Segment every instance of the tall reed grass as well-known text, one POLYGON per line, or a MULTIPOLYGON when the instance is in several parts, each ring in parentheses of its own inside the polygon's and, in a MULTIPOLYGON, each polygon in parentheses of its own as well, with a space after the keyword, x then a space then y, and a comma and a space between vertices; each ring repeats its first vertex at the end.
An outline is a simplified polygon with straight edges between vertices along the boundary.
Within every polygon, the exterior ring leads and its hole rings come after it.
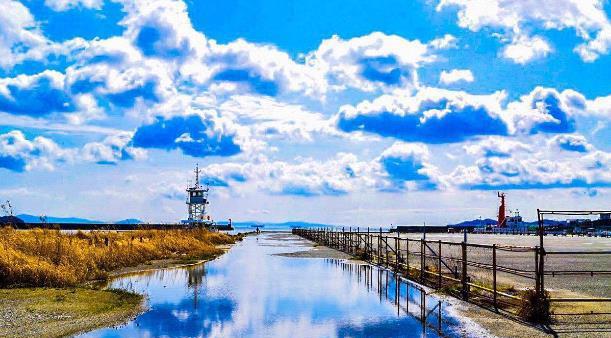
POLYGON ((198 259, 211 258, 223 252, 216 245, 235 243, 235 237, 202 229, 168 230, 139 230, 123 232, 101 231, 66 233, 55 230, 17 230, 8 227, 0 229, 0 287, 25 286, 42 286, 53 287, 72 286, 88 280, 103 279, 107 277, 109 272, 120 268, 138 265, 152 260, 173 258, 198 259))

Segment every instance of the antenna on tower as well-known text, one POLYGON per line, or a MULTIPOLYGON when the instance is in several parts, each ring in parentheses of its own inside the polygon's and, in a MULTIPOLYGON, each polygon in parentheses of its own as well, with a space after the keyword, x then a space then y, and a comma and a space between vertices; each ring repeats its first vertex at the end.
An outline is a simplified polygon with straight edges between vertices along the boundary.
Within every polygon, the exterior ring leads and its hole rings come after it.
POLYGON ((196 176, 195 183, 195 187, 198 188, 200 187, 200 183, 199 176, 200 170, 197 162, 196 164, 195 174, 196 176))

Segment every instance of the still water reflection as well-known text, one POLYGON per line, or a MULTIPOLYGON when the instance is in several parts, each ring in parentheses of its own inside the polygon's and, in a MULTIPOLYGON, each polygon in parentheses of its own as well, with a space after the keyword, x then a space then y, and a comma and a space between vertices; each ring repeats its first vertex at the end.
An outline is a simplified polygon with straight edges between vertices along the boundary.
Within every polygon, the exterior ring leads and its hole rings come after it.
MULTIPOLYGON (((369 266, 359 265, 331 259, 282 257, 274 254, 308 250, 303 239, 287 234, 263 234, 258 237, 250 236, 219 258, 206 264, 187 268, 168 269, 122 277, 111 282, 111 287, 127 289, 147 294, 149 310, 122 327, 102 329, 83 335, 89 337, 270 337, 388 337, 392 336, 413 337, 437 337, 438 309, 432 310, 438 303, 427 298, 427 310, 432 312, 425 328, 417 318, 421 313, 421 295, 418 289, 397 281, 393 275, 369 266)), ((459 321, 447 314, 443 314, 443 336, 456 336, 460 330, 459 321)))

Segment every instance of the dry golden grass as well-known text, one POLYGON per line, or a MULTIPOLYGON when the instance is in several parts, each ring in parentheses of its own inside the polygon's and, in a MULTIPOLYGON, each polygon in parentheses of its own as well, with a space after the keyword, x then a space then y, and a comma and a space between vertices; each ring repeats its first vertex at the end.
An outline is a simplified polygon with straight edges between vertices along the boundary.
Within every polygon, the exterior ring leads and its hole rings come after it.
POLYGON ((63 233, 56 230, 17 230, 7 227, 0 230, 0 287, 29 286, 51 286, 55 287, 72 286, 87 280, 104 279, 110 271, 125 267, 138 265, 152 260, 172 258, 191 258, 204 259, 213 257, 223 252, 214 245, 234 243, 236 237, 221 233, 215 233, 202 229, 178 230, 140 230, 124 232, 98 231, 70 233, 63 233))

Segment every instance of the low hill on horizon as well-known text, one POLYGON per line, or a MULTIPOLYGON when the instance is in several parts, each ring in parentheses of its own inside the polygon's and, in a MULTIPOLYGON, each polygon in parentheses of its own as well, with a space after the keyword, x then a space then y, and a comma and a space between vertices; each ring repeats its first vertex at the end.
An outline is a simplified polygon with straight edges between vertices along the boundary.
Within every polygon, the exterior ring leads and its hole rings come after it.
POLYGON ((115 222, 115 224, 143 224, 144 222, 138 219, 133 218, 130 218, 126 219, 115 222))
MULTIPOLYGON (((305 228, 330 227, 339 228, 344 227, 348 230, 349 226, 335 225, 329 224, 300 221, 272 222, 258 221, 238 221, 233 223, 234 227, 241 228, 260 226, 265 229, 280 228, 284 229, 287 228, 301 227, 305 228)), ((121 224, 145 224, 146 222, 136 218, 129 218, 113 222, 108 222, 76 217, 63 217, 47 216, 47 223, 69 223, 92 224, 108 223, 121 224)), ((452 224, 447 224, 447 226, 455 228, 494 225, 498 222, 494 219, 487 218, 485 219, 479 219, 467 220, 452 224)), ((20 214, 15 216, 27 223, 41 223, 40 217, 27 214, 20 214)), ((566 222, 553 220, 545 220, 545 226, 563 224, 566 222)), ((536 221, 529 222, 525 221, 525 225, 533 226, 538 225, 536 221)), ((218 224, 224 225, 228 223, 227 221, 219 221, 218 224)), ((389 226, 383 226, 384 229, 389 226)))
MULTIPOLYGON (((62 217, 46 216, 46 223, 79 223, 86 224, 107 223, 105 222, 75 217, 62 217)), ((41 223, 40 216, 36 216, 27 214, 20 214, 16 216, 26 223, 41 223)))
MULTIPOLYGON (((493 225, 493 226, 497 224, 497 220, 487 218, 485 219, 479 219, 469 220, 454 224, 448 224, 448 227, 453 227, 457 228, 466 227, 474 227, 481 226, 483 227, 489 225, 493 225)), ((543 224, 546 226, 552 226, 561 225, 566 223, 565 221, 551 220, 546 219, 543 224)), ((524 224, 528 226, 537 226, 539 222, 535 221, 524 221, 524 224)))

